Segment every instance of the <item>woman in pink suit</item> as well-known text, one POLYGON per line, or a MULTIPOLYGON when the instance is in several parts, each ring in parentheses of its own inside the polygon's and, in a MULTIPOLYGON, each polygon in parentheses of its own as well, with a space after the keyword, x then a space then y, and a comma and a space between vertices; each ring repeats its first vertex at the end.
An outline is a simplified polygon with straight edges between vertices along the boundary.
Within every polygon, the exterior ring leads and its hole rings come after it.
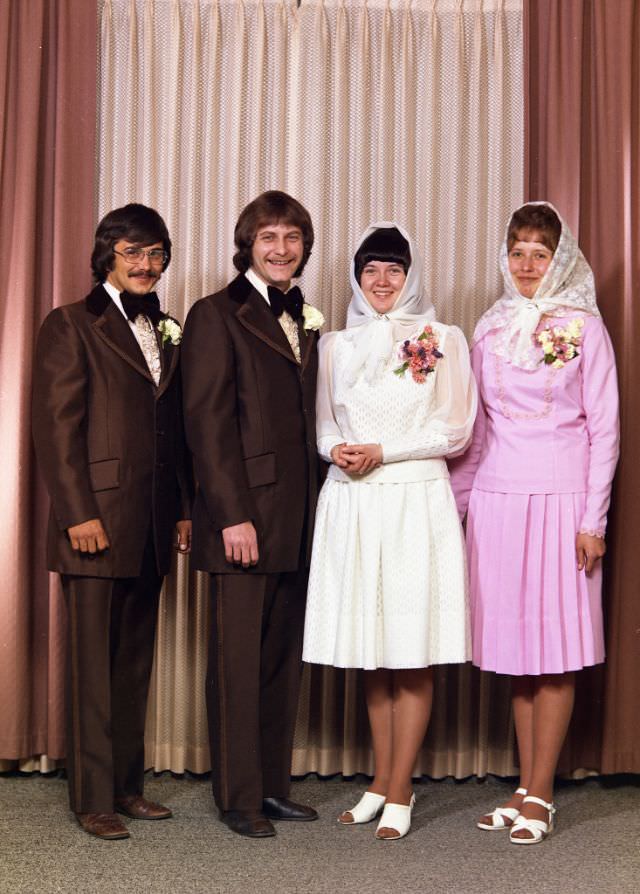
POLYGON ((601 598, 601 562, 611 484, 618 456, 618 399, 614 352, 596 304, 593 274, 569 229, 549 203, 530 203, 519 208, 511 218, 499 259, 506 291, 479 321, 473 338, 472 363, 481 396, 472 444, 467 453, 451 463, 452 484, 461 514, 466 512, 472 616, 473 661, 480 669, 511 675, 513 708, 519 753, 520 785, 511 800, 480 819, 478 827, 487 830, 508 829, 513 844, 536 844, 553 829, 553 779, 573 707, 576 670, 605 660, 601 598))

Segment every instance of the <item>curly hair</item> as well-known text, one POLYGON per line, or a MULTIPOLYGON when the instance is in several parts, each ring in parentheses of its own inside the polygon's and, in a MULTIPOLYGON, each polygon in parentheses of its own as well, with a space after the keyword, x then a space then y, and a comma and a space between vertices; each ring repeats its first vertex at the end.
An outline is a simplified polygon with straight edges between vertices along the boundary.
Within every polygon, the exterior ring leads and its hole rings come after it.
POLYGON ((123 207, 110 211, 100 222, 96 230, 94 246, 91 258, 91 268, 96 282, 104 282, 113 266, 114 258, 113 253, 115 244, 121 240, 145 246, 161 241, 167 257, 161 270, 166 270, 171 258, 171 242, 166 225, 159 213, 153 209, 138 203, 130 203, 123 207))
POLYGON ((234 232, 234 240, 237 250, 233 258, 234 267, 241 273, 245 273, 252 265, 252 249, 258 230, 265 225, 280 223, 297 227, 302 231, 303 253, 301 261, 293 276, 298 278, 302 273, 311 253, 314 240, 314 233, 310 215, 301 203, 282 191, 272 190, 263 193, 245 207, 238 218, 234 232))
POLYGON ((552 208, 544 204, 526 204, 514 212, 508 226, 507 239, 507 247, 510 251, 516 241, 520 241, 525 234, 535 234, 540 238, 534 241, 539 241, 547 247, 550 251, 555 252, 561 236, 562 226, 558 216, 552 208))

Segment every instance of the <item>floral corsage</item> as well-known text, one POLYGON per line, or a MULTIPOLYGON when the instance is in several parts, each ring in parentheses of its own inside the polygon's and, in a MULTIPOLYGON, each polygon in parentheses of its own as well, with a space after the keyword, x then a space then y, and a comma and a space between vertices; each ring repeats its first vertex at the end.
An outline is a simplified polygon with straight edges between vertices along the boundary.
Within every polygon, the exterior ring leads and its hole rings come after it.
POLYGON ((581 343, 584 320, 580 318, 573 318, 565 328, 546 326, 537 336, 537 340, 542 347, 543 355, 543 362, 556 368, 564 367, 565 363, 579 355, 577 348, 581 343))
POLYGON ((170 341, 172 345, 179 345, 182 339, 182 329, 177 321, 170 317, 166 317, 159 321, 157 328, 162 336, 163 347, 167 341, 170 341))
POLYGON ((444 356, 439 350, 439 343, 438 338, 431 326, 427 325, 416 339, 404 341, 399 350, 399 359, 403 361, 401 366, 394 370, 395 375, 402 376, 409 369, 413 379, 418 384, 425 383, 427 374, 434 371, 437 361, 444 356))
POLYGON ((319 329, 324 325, 325 319, 321 311, 315 307, 304 302, 302 309, 303 319, 303 329, 306 331, 314 331, 319 329))

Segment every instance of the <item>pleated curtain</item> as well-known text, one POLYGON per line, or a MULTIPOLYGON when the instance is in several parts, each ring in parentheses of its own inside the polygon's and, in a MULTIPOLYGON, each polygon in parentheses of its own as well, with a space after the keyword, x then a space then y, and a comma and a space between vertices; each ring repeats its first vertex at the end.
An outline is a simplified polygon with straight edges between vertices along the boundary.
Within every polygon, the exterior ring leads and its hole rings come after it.
MULTIPOLYGON (((349 296, 347 267, 357 236, 371 220, 396 219, 413 233, 425 259, 426 285, 443 322, 460 324, 469 335, 477 318, 499 293, 497 251, 508 214, 522 200, 523 166, 522 3, 511 0, 410 2, 406 0, 307 0, 299 5, 289 0, 104 0, 101 7, 98 113, 98 215, 134 199, 155 206, 167 221, 174 244, 173 260, 159 288, 164 308, 183 321, 192 302, 224 285, 233 275, 233 228, 241 208, 264 189, 282 188, 303 202, 315 221, 316 241, 302 284, 308 301, 323 309, 330 329, 343 327, 349 296)), ((147 764, 157 770, 204 772, 210 768, 203 694, 206 663, 207 584, 180 559, 163 592, 147 730, 147 764)), ((435 776, 513 772, 513 745, 505 681, 484 679, 469 668, 438 669, 434 716, 417 771, 435 776)), ((359 675, 315 667, 305 669, 294 753, 293 773, 369 772, 372 765, 359 675)))

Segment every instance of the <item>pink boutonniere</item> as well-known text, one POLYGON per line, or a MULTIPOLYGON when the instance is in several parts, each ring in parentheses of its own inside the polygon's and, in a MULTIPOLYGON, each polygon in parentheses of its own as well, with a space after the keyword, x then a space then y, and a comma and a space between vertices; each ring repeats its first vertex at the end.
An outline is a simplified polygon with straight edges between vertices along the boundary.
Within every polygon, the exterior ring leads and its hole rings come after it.
POLYGON ((581 318, 573 318, 565 328, 547 325, 537 336, 538 343, 542 346, 543 356, 543 362, 557 368, 563 367, 565 363, 579 355, 577 348, 581 344, 582 332, 585 321, 581 318))
POLYGON ((425 383, 427 374, 434 371, 437 361, 444 356, 439 350, 439 343, 438 338, 431 326, 427 325, 416 339, 404 341, 399 350, 399 358, 402 362, 401 366, 394 370, 395 375, 402 376, 409 369, 413 379, 418 384, 425 383))

